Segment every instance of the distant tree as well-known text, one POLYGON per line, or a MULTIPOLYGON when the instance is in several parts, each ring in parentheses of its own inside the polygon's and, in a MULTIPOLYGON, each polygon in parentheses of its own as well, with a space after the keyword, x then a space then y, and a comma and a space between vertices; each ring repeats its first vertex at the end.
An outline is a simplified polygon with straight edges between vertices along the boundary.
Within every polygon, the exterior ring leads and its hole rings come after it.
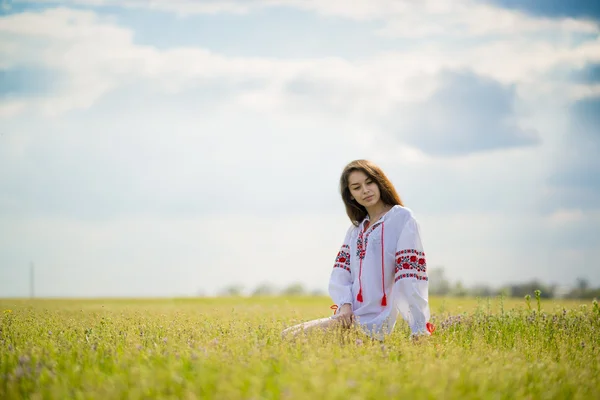
POLYGON ((581 291, 584 292, 590 287, 589 282, 586 278, 582 278, 580 277, 576 279, 576 288, 581 291))
POLYGON ((504 286, 499 289, 498 288, 497 295, 500 296, 506 297, 510 297, 512 296, 511 289, 509 286, 504 286))
POLYGON ((282 292, 283 295, 292 296, 296 296, 305 294, 305 290, 302 284, 298 283, 294 283, 284 289, 282 292))
POLYGON ((311 297, 312 296, 319 297, 327 295, 327 293, 321 289, 315 289, 310 292, 311 297))
POLYGON ((597 288, 593 289, 589 289, 585 291, 583 298, 590 299, 595 299, 600 301, 600 288, 597 288))
POLYGON ((234 297, 237 296, 241 296, 243 292, 243 287, 240 285, 231 285, 227 287, 226 287, 221 291, 221 295, 226 296, 230 296, 234 297))
POLYGON ((275 292, 274 288, 269 284, 267 283, 260 283, 254 290, 252 294, 252 296, 269 296, 274 294, 275 292))
POLYGON ((469 295, 476 297, 490 297, 495 296, 498 292, 494 290, 490 287, 486 285, 481 284, 475 286, 470 289, 469 290, 469 295))
POLYGON ((532 281, 518 284, 513 284, 509 286, 510 290, 510 295, 513 297, 521 298, 527 295, 533 296, 536 290, 541 290, 541 298, 550 298, 554 297, 554 293, 557 287, 553 286, 549 286, 542 283, 537 280, 532 281))
POLYGON ((572 290, 567 293, 566 297, 576 299, 595 299, 593 298, 600 299, 600 288, 591 288, 589 281, 585 278, 577 278, 575 286, 572 290))
POLYGON ((461 281, 457 281, 452 289, 451 288, 450 294, 457 297, 463 297, 469 294, 468 291, 464 286, 461 281))

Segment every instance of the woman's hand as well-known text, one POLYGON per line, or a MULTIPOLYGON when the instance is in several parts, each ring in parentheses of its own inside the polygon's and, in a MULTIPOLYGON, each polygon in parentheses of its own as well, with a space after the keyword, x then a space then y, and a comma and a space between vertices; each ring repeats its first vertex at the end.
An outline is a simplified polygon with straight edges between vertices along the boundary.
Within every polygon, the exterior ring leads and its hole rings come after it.
POLYGON ((351 304, 347 303, 343 305, 342 306, 338 315, 338 320, 340 321, 344 328, 348 328, 353 324, 354 320, 354 315, 352 309, 351 304))

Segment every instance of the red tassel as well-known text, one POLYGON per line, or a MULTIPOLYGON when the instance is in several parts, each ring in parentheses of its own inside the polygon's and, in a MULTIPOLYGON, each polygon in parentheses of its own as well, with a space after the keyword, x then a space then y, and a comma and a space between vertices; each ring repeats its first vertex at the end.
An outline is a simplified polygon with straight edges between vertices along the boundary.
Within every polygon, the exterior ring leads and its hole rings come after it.
POLYGON ((382 222, 381 227, 382 232, 381 233, 381 266, 382 282, 382 286, 383 296, 381 301, 381 305, 384 307, 387 306, 387 301, 385 289, 385 281, 384 262, 385 258, 384 257, 384 230, 385 224, 386 223, 382 222))
POLYGON ((357 296, 357 301, 362 302, 363 302, 362 289, 363 288, 361 288, 357 296))
POLYGON ((429 322, 426 323, 426 328, 429 333, 432 334, 435 330, 435 326, 429 322))

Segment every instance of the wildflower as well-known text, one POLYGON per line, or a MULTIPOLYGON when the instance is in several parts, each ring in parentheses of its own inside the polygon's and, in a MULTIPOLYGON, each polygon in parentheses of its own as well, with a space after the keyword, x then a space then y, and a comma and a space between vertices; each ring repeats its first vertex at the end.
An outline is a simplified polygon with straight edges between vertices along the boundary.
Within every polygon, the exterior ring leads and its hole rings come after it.
POLYGON ((13 312, 12 311, 11 309, 8 309, 4 310, 4 312, 5 314, 9 314, 13 312))
POLYGON ((16 368, 14 372, 14 376, 18 379, 22 378, 25 374, 25 370, 20 366, 16 368))
POLYGON ((441 322, 441 328, 444 329, 449 328, 456 325, 460 325, 462 322, 462 318, 461 314, 456 316, 450 316, 445 320, 441 322))

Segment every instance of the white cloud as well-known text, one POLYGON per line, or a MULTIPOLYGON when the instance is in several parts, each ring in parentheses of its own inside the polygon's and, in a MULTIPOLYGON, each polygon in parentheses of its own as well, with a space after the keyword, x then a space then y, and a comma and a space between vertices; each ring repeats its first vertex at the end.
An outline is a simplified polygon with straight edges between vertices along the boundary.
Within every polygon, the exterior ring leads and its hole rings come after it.
POLYGON ((533 17, 515 11, 492 6, 478 1, 457 1, 455 2, 425 2, 419 7, 412 7, 397 13, 390 13, 383 17, 385 24, 380 33, 389 36, 409 38, 449 36, 454 36, 474 38, 481 36, 503 35, 511 37, 527 34, 559 33, 598 33, 598 27, 592 22, 582 21, 571 19, 553 19, 533 17))
MULTIPOLYGON (((11 269, 0 269, 0 296, 26 294, 29 262, 34 261, 37 270, 38 296, 185 296, 199 293, 215 294, 226 285, 237 283, 250 290, 265 280, 280 287, 299 281, 309 288, 326 289, 332 262, 349 224, 341 209, 328 215, 254 216, 243 213, 214 214, 200 217, 170 218, 156 216, 129 216, 114 220, 90 221, 65 218, 6 218, 0 226, 0 240, 11 245, 1 256, 2 265, 11 265, 11 269), (2 282, 12 282, 10 287, 2 286, 2 282)), ((590 254, 600 255, 597 249, 588 252, 558 245, 552 242, 561 228, 553 225, 540 231, 539 220, 535 216, 513 215, 502 213, 460 213, 452 215, 427 216, 417 212, 430 268, 444 266, 449 279, 469 285, 484 282, 496 285, 538 278, 544 281, 572 285, 577 277, 586 277, 597 285, 599 276, 589 269, 590 254)))
MULTIPOLYGON (((390 53, 357 63, 337 58, 293 60, 227 57, 199 48, 179 48, 163 50, 135 44, 130 30, 114 25, 109 18, 101 17, 92 12, 60 8, 38 13, 21 13, 0 19, 0 31, 9 34, 14 41, 0 40, 0 60, 14 66, 33 65, 66 71, 67 83, 51 98, 33 99, 33 103, 49 114, 58 116, 65 111, 93 106, 110 93, 123 93, 120 87, 145 88, 138 94, 130 94, 132 101, 123 104, 130 125, 141 131, 156 132, 160 129, 169 130, 170 121, 178 121, 184 139, 193 135, 191 126, 210 132, 244 129, 244 123, 254 132, 260 132, 260 117, 276 126, 285 127, 286 135, 303 130, 313 133, 304 142, 294 143, 299 153, 311 154, 311 140, 324 140, 323 129, 329 129, 327 146, 334 146, 343 136, 349 148, 363 149, 355 155, 372 154, 386 159, 406 155, 411 162, 430 163, 431 159, 417 149, 400 144, 387 146, 393 152, 388 156, 377 143, 388 135, 379 121, 400 112, 394 122, 394 129, 401 130, 406 122, 401 113, 409 109, 398 107, 426 101, 439 85, 439 70, 465 67, 506 84, 516 84, 516 88, 525 87, 524 99, 536 99, 537 82, 543 82, 553 87, 540 72, 570 61, 577 64, 600 53, 588 51, 600 42, 584 43, 586 52, 566 47, 560 52, 550 52, 551 44, 537 43, 526 49, 525 42, 503 41, 490 46, 483 43, 471 48, 445 48, 432 45, 404 53, 390 53), (166 100, 164 104, 143 101, 145 96, 182 95, 188 92, 203 93, 212 110, 226 110, 228 115, 238 115, 239 125, 221 125, 215 120, 208 121, 205 115, 189 118, 204 107, 195 96, 173 102, 166 100), (38 59, 33 55, 38 48, 46 48, 38 59), (148 119, 143 127, 136 120, 148 119), (314 124, 303 122, 309 116, 314 124)), ((526 130, 534 129, 551 116, 569 100, 559 96, 559 103, 549 107, 545 104, 532 112, 518 121, 526 130)), ((223 147, 201 155, 206 159, 214 158, 221 164, 231 157, 246 157, 240 150, 223 147)), ((170 134, 165 141, 156 139, 155 155, 178 141, 170 134)), ((123 134, 99 120, 88 130, 88 135, 102 127, 116 137, 123 134)), ((279 143, 273 129, 265 129, 259 139, 265 143, 279 143)), ((252 149, 254 139, 240 134, 236 139, 240 149, 252 149)), ((158 167, 151 175, 173 179, 175 171, 158 167)), ((526 152, 526 158, 542 161, 546 153, 526 152)), ((412 112, 426 119, 432 110, 413 108, 412 112)), ((552 130, 545 129, 543 141, 552 143, 552 130)), ((122 167, 126 170, 136 169, 135 164, 128 163, 122 167)), ((189 144, 188 149, 195 149, 202 141, 189 144)), ((543 97, 545 86, 541 85, 539 98, 543 97)), ((192 171, 201 165, 186 166, 192 171)), ((26 109, 21 105, 12 113, 26 109)), ((169 163, 169 155, 163 161, 169 163)))
POLYGON ((581 222, 585 220, 586 214, 582 210, 578 209, 561 209, 554 210, 549 216, 545 217, 548 223, 553 226, 560 226, 564 224, 581 222))
MULTIPOLYGON (((550 81, 547 73, 557 67, 569 68, 600 60, 600 39, 575 44, 566 40, 572 32, 587 32, 588 26, 570 22, 537 20, 517 14, 500 14, 508 22, 488 28, 462 13, 467 10, 446 2, 428 2, 414 13, 434 12, 449 19, 440 26, 460 25, 455 34, 499 35, 490 42, 477 40, 466 46, 424 40, 422 46, 355 61, 336 58, 282 60, 274 57, 230 57, 203 48, 180 47, 163 50, 135 43, 133 32, 94 12, 63 8, 0 17, 0 67, 5 68, 36 67, 59 70, 66 79, 51 97, 31 97, 3 103, 0 113, 6 132, 0 138, 0 171, 3 241, 7 249, 0 265, 26 265, 32 257, 60 272, 62 265, 74 265, 87 254, 91 261, 86 274, 114 264, 113 273, 127 281, 143 274, 147 265, 154 269, 135 286, 136 293, 162 293, 165 274, 173 273, 181 283, 168 286, 179 293, 193 293, 197 286, 224 286, 232 278, 221 271, 233 271, 243 279, 249 267, 256 267, 256 281, 287 279, 323 283, 329 270, 328 258, 347 226, 336 190, 339 169, 350 159, 366 157, 382 162, 407 202, 421 215, 433 265, 445 265, 465 281, 504 280, 529 266, 530 276, 557 276, 573 254, 568 248, 552 249, 553 236, 567 225, 574 233, 582 220, 577 212, 558 213, 547 221, 537 213, 538 202, 548 202, 541 181, 565 132, 561 123, 565 103, 594 89, 550 81), (519 96, 516 114, 519 128, 540 130, 543 146, 441 161, 401 142, 385 142, 381 119, 399 110, 398 105, 425 102, 439 87, 440 71, 464 69, 514 87, 519 96), (520 32, 544 33, 551 29, 559 38, 516 34, 520 32), (209 249, 203 265, 196 259, 201 249, 209 249), (222 226, 240 224, 235 232, 222 226), (78 246, 90 252, 72 253, 78 246), (33 110, 54 116, 45 119, 33 110), (230 240, 239 247, 222 246, 230 240), (505 32, 514 23, 513 34, 505 32), (301 255, 290 261, 290 253, 301 255)), ((398 26, 407 2, 291 2, 287 5, 343 17, 384 20, 400 34, 420 23, 419 18, 398 26)), ((196 7, 203 12, 217 12, 220 7, 229 7, 229 12, 243 12, 281 2, 156 2, 153 7, 196 7)), ((490 18, 489 12, 478 9, 480 19, 490 18)), ((432 18, 422 34, 439 22, 432 18)), ((579 249, 579 259, 594 253, 579 249)), ((427 117, 430 110, 415 110, 427 117)), ((94 280, 106 279, 96 273, 94 280)))
POLYGON ((8 118, 17 115, 25 109, 26 101, 21 101, 9 100, 7 101, 0 102, 0 119, 4 118, 8 118))
POLYGON ((266 280, 281 287, 299 281, 311 288, 325 289, 334 258, 348 226, 343 215, 253 216, 243 213, 229 212, 225 214, 215 213, 201 217, 169 218, 154 216, 128 216, 116 220, 94 221, 65 218, 5 218, 0 228, 2 243, 11 243, 10 249, 0 256, 3 266, 13 266, 10 271, 0 269, 0 277, 9 280, 0 280, 0 297, 15 295, 26 290, 27 276, 29 261, 35 262, 38 275, 38 296, 59 296, 68 293, 75 296, 176 295, 196 295, 200 290, 208 294, 215 294, 227 284, 241 283, 245 288, 252 288, 266 280), (13 282, 12 288, 3 285, 6 281, 13 282), (314 229, 320 225, 325 229, 314 229))
MULTIPOLYGON (((179 15, 227 13, 242 14, 270 7, 288 7, 315 13, 322 16, 347 18, 359 21, 376 20, 383 21, 385 26, 379 32, 386 35, 412 38, 435 35, 481 35, 508 34, 516 36, 525 33, 554 32, 566 32, 598 33, 598 27, 592 22, 568 18, 556 19, 532 17, 522 13, 483 3, 476 0, 458 0, 450 2, 446 0, 356 0, 351 2, 340 0, 214 0, 156 0, 149 2, 145 0, 67 0, 66 4, 93 6, 114 6, 128 8, 141 8, 175 13, 179 15)), ((23 0, 22 3, 56 3, 51 0, 23 0)))
MULTIPOLYGON (((254 58, 226 57, 204 49, 184 47, 162 50, 135 44, 131 30, 115 25, 109 18, 97 16, 94 12, 59 8, 37 13, 29 12, 6 16, 0 20, 0 64, 3 68, 35 66, 64 71, 68 78, 61 91, 49 99, 37 99, 46 114, 56 114, 75 108, 87 108, 101 96, 123 85, 142 80, 170 92, 216 82, 237 86, 239 104, 250 104, 255 108, 276 110, 296 105, 304 98, 318 98, 317 104, 324 104, 338 111, 358 116, 382 114, 394 107, 394 102, 424 100, 436 87, 432 76, 444 69, 458 69, 467 67, 480 74, 489 76, 503 83, 520 83, 529 85, 528 90, 535 90, 543 73, 558 65, 581 65, 587 62, 600 60, 600 39, 576 45, 531 40, 525 37, 517 40, 513 37, 463 48, 427 45, 408 52, 392 52, 359 62, 333 58, 305 60, 280 60, 272 58, 254 58), (289 87, 295 83, 312 93, 290 94, 289 87)), ((515 30, 520 26, 520 19, 515 19, 515 30)), ((580 91, 573 89, 575 97, 580 91)))

